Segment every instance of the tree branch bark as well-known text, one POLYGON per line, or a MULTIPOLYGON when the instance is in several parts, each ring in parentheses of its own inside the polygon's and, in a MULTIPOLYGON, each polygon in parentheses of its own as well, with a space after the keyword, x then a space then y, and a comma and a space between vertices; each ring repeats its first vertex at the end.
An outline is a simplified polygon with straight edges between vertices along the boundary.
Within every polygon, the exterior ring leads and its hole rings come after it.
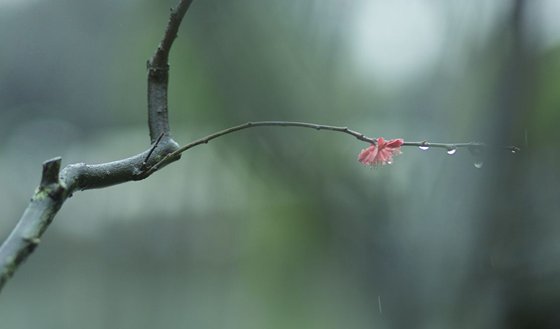
POLYGON ((40 237, 49 225, 67 197, 65 190, 59 181, 59 174, 61 158, 59 157, 46 161, 43 165, 43 172, 41 182, 17 225, 0 248, 0 288, 2 288, 6 282, 13 274, 18 267, 34 250, 40 242, 40 237))
POLYGON ((182 0, 175 9, 172 9, 167 27, 165 31, 164 36, 151 59, 147 61, 148 77, 148 88, 147 92, 148 98, 148 122, 151 142, 153 143, 162 133, 166 139, 169 134, 168 105, 168 91, 169 69, 168 59, 172 44, 177 36, 177 32, 184 16, 191 4, 193 0, 182 0))
POLYGON ((169 21, 161 42, 153 56, 148 62, 148 124, 152 146, 144 152, 128 158, 107 163, 90 165, 84 163, 72 164, 60 170, 61 161, 60 157, 46 161, 43 165, 43 172, 41 182, 15 228, 0 247, 0 291, 19 267, 35 249, 40 242, 41 236, 48 227, 63 204, 75 191, 106 187, 122 183, 146 178, 155 171, 145 174, 146 168, 152 167, 157 163, 159 168, 179 159, 181 155, 167 156, 177 150, 179 146, 170 136, 168 116, 168 76, 169 66, 167 62, 172 45, 182 20, 193 0, 181 0, 177 6, 171 10, 169 21))

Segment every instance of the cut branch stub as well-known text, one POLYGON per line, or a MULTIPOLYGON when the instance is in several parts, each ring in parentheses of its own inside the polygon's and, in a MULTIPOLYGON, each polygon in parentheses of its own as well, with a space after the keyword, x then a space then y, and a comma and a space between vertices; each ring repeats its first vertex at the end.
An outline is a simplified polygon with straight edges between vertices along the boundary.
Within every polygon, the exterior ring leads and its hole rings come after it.
POLYGON ((43 164, 42 178, 39 186, 43 188, 53 184, 57 184, 59 181, 59 175, 61 164, 61 157, 55 157, 55 158, 45 161, 43 164))

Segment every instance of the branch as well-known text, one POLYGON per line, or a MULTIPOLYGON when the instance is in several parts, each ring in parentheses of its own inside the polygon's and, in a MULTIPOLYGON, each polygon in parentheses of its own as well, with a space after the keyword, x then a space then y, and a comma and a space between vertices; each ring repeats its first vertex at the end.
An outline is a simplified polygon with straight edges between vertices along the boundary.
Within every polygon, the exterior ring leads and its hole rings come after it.
MULTIPOLYGON (((334 126, 310 123, 283 121, 260 121, 256 122, 249 122, 222 130, 194 141, 179 148, 173 152, 168 154, 162 160, 149 167, 140 175, 150 175, 154 172, 160 169, 160 165, 164 165, 170 158, 177 157, 182 153, 194 147, 202 144, 206 144, 210 141, 217 138, 231 133, 250 128, 268 126, 291 127, 297 127, 337 132, 346 134, 352 136, 361 141, 373 144, 377 144, 376 139, 365 136, 364 134, 350 129, 344 126, 334 126)), ((404 142, 401 146, 414 146, 426 150, 430 148, 445 148, 451 155, 459 148, 468 148, 473 154, 480 153, 482 149, 490 147, 483 143, 472 142, 464 143, 433 143, 424 141, 418 142, 404 142)), ((516 153, 521 150, 515 146, 506 146, 504 147, 496 147, 516 153)))
MULTIPOLYGON (((223 130, 212 134, 181 147, 171 138, 169 129, 167 97, 168 85, 168 59, 170 50, 180 24, 193 0, 181 0, 175 9, 171 11, 170 18, 162 40, 154 55, 148 62, 148 123, 152 146, 143 152, 128 158, 107 163, 90 165, 82 163, 68 165, 60 171, 61 158, 56 158, 46 161, 43 165, 42 179, 31 200, 15 228, 0 247, 0 290, 17 269, 33 251, 40 241, 41 237, 65 201, 76 191, 106 187, 131 181, 144 179, 168 164, 178 160, 182 153, 200 144, 205 144, 214 139, 234 132, 254 127, 271 126, 297 127, 338 132, 352 136, 361 141, 376 145, 376 140, 344 127, 332 126, 298 122, 274 121, 250 122, 223 130)), ((460 147, 466 147, 475 153, 488 146, 481 143, 466 143, 450 144, 421 142, 405 142, 402 146, 415 146, 425 149, 430 147, 454 150, 460 147)), ((505 147, 513 152, 520 151, 517 147, 505 147)))
POLYGON ((105 187, 122 183, 146 178, 156 170, 145 175, 145 169, 153 167, 157 163, 159 168, 179 159, 179 156, 167 156, 178 149, 179 145, 171 138, 168 119, 168 102, 167 98, 169 66, 167 62, 170 50, 181 22, 193 0, 181 0, 175 9, 171 11, 170 18, 162 40, 154 55, 148 62, 148 123, 152 146, 144 152, 125 159, 102 164, 89 165, 82 163, 68 165, 60 171, 61 158, 57 158, 46 161, 43 165, 43 172, 41 182, 30 202, 16 226, 0 247, 0 291, 17 269, 34 250, 39 243, 42 235, 52 221, 63 204, 75 191, 105 187))
POLYGON ((143 179, 150 175, 140 175, 146 166, 152 166, 165 158, 165 165, 178 159, 178 157, 165 157, 178 148, 177 144, 170 139, 165 142, 157 144, 157 148, 153 146, 147 150, 130 158, 102 164, 89 165, 82 163, 68 165, 60 172, 61 157, 46 161, 43 165, 43 172, 40 184, 15 228, 0 247, 0 290, 15 271, 33 251, 40 241, 40 237, 49 225, 63 204, 75 191, 107 187, 126 182, 143 179))
POLYGON ((59 157, 47 161, 43 163, 43 173, 41 182, 19 222, 6 240, 0 248, 0 289, 4 285, 18 267, 34 250, 40 242, 40 237, 49 225, 67 197, 64 189, 59 182, 59 173, 61 158, 59 157))
POLYGON ((162 134, 167 137, 170 131, 168 117, 168 90, 169 68, 168 60, 170 50, 174 40, 177 36, 177 32, 182 20, 193 0, 181 0, 175 9, 171 10, 170 18, 163 37, 156 51, 152 57, 147 63, 148 75, 148 88, 147 92, 148 98, 148 122, 151 142, 154 143, 158 136, 162 134))

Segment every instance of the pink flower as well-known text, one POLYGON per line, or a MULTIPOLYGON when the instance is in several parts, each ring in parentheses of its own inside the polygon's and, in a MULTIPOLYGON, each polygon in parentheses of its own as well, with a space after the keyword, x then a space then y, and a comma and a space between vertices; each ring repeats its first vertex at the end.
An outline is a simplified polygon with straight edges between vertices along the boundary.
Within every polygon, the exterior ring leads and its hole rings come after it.
POLYGON ((400 147, 404 143, 403 139, 396 139, 385 141, 383 137, 379 137, 377 140, 377 144, 373 144, 367 148, 361 151, 358 157, 359 162, 366 165, 380 165, 391 164, 393 156, 401 154, 400 147))

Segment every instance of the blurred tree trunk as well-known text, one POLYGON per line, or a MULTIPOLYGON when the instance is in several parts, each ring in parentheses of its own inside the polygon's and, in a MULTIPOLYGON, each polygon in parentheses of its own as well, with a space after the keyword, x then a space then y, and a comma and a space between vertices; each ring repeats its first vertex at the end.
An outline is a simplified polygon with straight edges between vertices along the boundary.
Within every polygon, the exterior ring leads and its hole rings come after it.
POLYGON ((538 151, 530 145, 524 145, 528 133, 529 141, 534 132, 529 129, 534 116, 537 73, 537 60, 529 37, 526 18, 529 7, 535 4, 524 0, 515 0, 505 21, 504 28, 489 48, 501 52, 500 46, 506 45, 505 56, 502 60, 503 66, 496 86, 495 99, 488 110, 488 123, 486 135, 497 144, 507 141, 521 142, 522 153, 514 155, 514 159, 498 155, 492 160, 486 181, 488 185, 482 187, 480 203, 483 210, 480 217, 480 240, 477 247, 471 285, 477 288, 467 287, 471 292, 487 294, 489 289, 494 296, 494 305, 499 323, 505 328, 556 328, 560 323, 559 305, 558 280, 553 277, 539 274, 544 272, 539 268, 544 265, 537 258, 540 248, 548 242, 540 239, 551 219, 546 216, 540 217, 535 214, 535 203, 545 191, 535 191, 534 180, 537 172, 530 170, 538 151))

